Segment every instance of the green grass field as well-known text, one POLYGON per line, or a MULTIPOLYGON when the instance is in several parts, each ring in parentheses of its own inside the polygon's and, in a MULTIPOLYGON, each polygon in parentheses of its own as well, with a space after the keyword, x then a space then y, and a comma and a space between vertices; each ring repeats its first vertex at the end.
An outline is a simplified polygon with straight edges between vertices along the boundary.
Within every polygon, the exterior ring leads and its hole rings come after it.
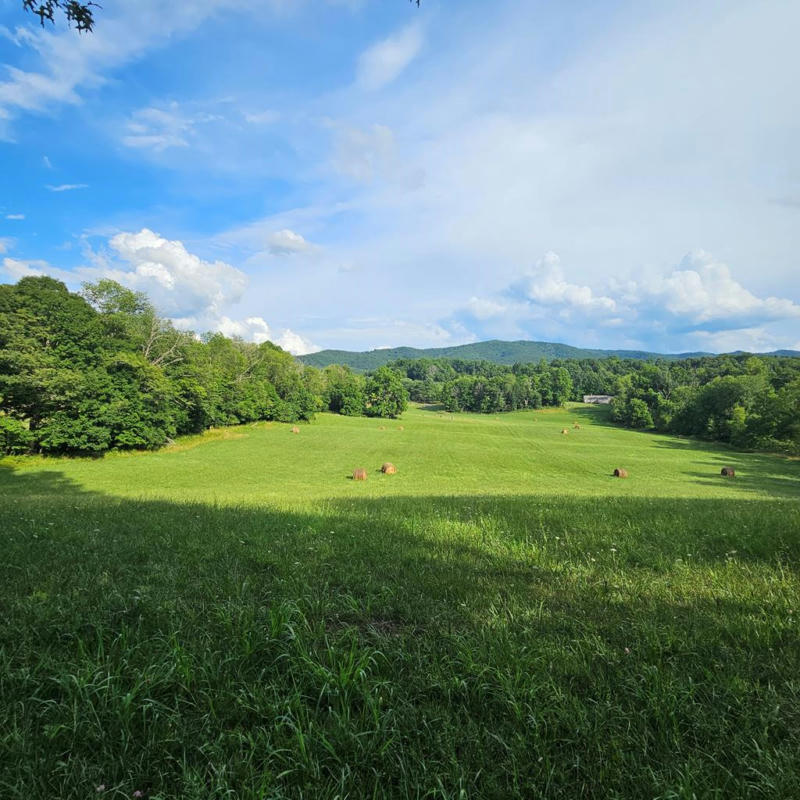
POLYGON ((413 408, 399 422, 322 415, 294 436, 287 425, 263 424, 211 432, 160 452, 112 455, 102 459, 5 459, 0 466, 0 798, 146 797, 151 798, 680 798, 800 798, 800 462, 614 428, 600 408, 578 407, 487 417, 413 408), (369 469, 366 483, 348 479, 356 466, 369 469), (377 471, 387 459, 399 466, 397 476, 377 471), (718 475, 725 464, 737 469, 733 481, 718 475), (618 465, 631 473, 626 481, 610 476, 618 465))

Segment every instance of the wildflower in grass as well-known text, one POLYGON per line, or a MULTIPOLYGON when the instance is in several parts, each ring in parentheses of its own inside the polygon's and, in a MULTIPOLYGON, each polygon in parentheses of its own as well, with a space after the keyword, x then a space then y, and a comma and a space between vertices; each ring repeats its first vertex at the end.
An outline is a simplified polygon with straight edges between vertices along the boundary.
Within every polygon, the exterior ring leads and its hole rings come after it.
POLYGON ((141 790, 137 790, 133 792, 133 797, 136 798, 141 798, 145 795, 144 794, 141 790))
POLYGON ((631 652, 630 648, 626 647, 625 646, 624 651, 626 655, 630 655, 631 653, 631 652))
POLYGON ((95 791, 98 793, 104 792, 106 790, 106 786, 105 784, 101 784, 97 786, 95 791))

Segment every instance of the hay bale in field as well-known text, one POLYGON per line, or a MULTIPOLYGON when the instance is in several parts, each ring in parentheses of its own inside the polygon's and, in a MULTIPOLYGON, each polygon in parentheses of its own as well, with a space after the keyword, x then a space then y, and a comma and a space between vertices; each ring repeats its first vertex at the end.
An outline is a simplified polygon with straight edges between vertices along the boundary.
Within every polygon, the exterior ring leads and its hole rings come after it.
POLYGON ((363 468, 358 468, 353 471, 352 477, 354 481, 358 481, 367 480, 367 470, 363 468))
POLYGON ((577 430, 578 430, 581 428, 580 424, 576 423, 574 423, 573 428, 577 430))
POLYGON ((390 462, 383 463, 381 468, 381 472, 385 474, 396 474, 397 470, 396 466, 390 462))
POLYGON ((569 434, 569 430, 567 428, 563 428, 561 432, 562 435, 567 435, 569 434))
POLYGON ((398 430, 400 431, 404 431, 404 426, 400 425, 402 426, 399 426, 398 430))
POLYGON ((628 476, 628 471, 622 468, 618 468, 614 470, 613 474, 615 477, 622 478, 627 478, 628 476))
POLYGON ((723 467, 721 471, 721 475, 727 477, 735 477, 735 469, 732 467, 723 467))
POLYGON ((291 430, 292 433, 295 434, 299 434, 300 430, 299 427, 295 426, 293 426, 291 430))

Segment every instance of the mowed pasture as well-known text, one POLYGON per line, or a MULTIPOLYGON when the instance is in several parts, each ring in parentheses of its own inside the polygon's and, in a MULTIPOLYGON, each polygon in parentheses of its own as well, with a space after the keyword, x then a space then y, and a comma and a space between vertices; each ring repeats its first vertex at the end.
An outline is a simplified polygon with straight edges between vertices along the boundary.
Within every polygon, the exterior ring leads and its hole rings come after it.
POLYGON ((800 771, 800 462, 611 427, 602 408, 577 407, 488 417, 411 408, 399 422, 321 415, 310 425, 262 424, 210 432, 156 453, 112 455, 103 459, 5 459, 0 469, 0 798, 146 797, 151 798, 500 798, 517 797, 707 798, 799 796, 800 771), (724 465, 736 469, 735 479, 719 475, 724 465), (367 480, 351 480, 357 468, 367 469, 367 480), (385 461, 397 466, 397 474, 382 474, 385 461))

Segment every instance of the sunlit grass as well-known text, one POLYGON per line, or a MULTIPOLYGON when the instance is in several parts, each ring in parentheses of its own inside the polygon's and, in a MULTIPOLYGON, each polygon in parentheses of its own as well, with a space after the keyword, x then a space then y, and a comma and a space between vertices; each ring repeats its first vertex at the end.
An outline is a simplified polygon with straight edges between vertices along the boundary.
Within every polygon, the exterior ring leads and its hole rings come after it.
POLYGON ((793 797, 800 782, 800 558, 799 464, 610 427, 590 410, 501 416, 452 416, 418 409, 393 422, 324 416, 294 436, 278 424, 242 428, 158 453, 89 460, 19 460, 0 470, 0 798, 81 798, 99 796, 168 798, 555 797, 793 797), (366 484, 347 479, 357 465, 371 470, 366 484), (396 477, 376 472, 385 459, 399 465, 396 477), (718 475, 728 462, 738 470, 733 482, 718 475), (609 476, 615 465, 629 469, 627 481, 609 476))

